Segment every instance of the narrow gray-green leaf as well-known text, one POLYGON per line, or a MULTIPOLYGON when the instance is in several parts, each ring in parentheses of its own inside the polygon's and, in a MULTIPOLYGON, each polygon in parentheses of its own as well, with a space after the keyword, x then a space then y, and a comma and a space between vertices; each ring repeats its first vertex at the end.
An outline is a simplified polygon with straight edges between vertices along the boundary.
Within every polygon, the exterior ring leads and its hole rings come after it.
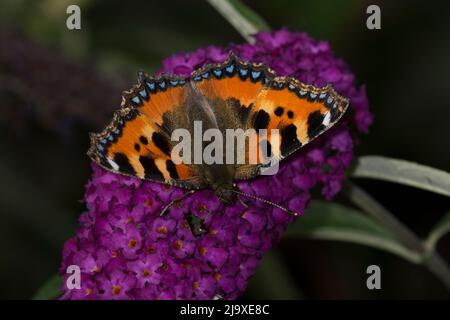
POLYGON ((450 196, 450 173, 440 170, 404 160, 394 159, 378 156, 364 156, 359 158, 354 170, 351 172, 351 176, 357 178, 369 178, 383 180, 402 184, 448 196, 450 196))
POLYGON ((248 7, 242 3, 238 0, 208 0, 208 1, 239 33, 245 38, 247 42, 254 43, 254 39, 252 35, 260 31, 266 31, 271 29, 262 17, 261 17, 248 7))
POLYGON ((361 188, 347 180, 345 184, 344 192, 352 202, 362 209, 384 227, 395 235, 403 245, 405 247, 416 255, 419 263, 421 263, 429 269, 446 287, 450 292, 450 269, 446 262, 439 255, 435 250, 428 250, 422 241, 405 225, 383 206, 370 195, 361 188))
POLYGON ((411 262, 416 263, 420 261, 420 256, 414 252, 408 249, 400 243, 394 235, 380 224, 367 216, 355 210, 335 203, 319 201, 312 201, 304 216, 290 226, 285 234, 286 237, 291 237, 302 236, 316 239, 341 241, 359 244, 383 250, 397 255, 411 262))
POLYGON ((425 249, 421 240, 406 226, 399 220, 395 216, 368 193, 357 185, 348 180, 344 184, 344 188, 343 192, 348 198, 352 202, 366 213, 373 218, 396 236, 403 245, 415 252, 422 253, 425 249))
POLYGON ((61 289, 62 283, 62 279, 59 275, 54 275, 43 284, 38 290, 33 297, 33 300, 53 300, 58 298, 61 294, 60 287, 61 289))
POLYGON ((442 237, 449 232, 450 232, 450 212, 448 212, 445 216, 441 218, 441 219, 432 230, 429 235, 425 243, 426 246, 428 250, 434 250, 437 243, 441 237, 442 237))

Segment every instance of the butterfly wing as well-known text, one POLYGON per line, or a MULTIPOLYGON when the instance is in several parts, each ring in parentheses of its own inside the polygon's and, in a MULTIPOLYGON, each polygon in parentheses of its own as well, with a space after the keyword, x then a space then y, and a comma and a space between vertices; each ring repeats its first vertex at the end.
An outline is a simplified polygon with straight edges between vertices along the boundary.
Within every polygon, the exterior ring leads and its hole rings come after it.
MULTIPOLYGON (((338 95, 330 85, 321 88, 304 84, 293 78, 287 77, 275 77, 260 91, 255 100, 247 126, 256 130, 258 134, 258 142, 260 146, 263 141, 268 151, 268 156, 280 161, 311 141, 330 128, 342 117, 349 105, 348 100, 338 95), (259 134, 259 129, 267 129, 267 137, 259 134), (271 131, 275 128, 279 131, 271 131)), ((258 156, 259 165, 242 165, 237 168, 236 179, 248 179, 260 174, 262 166, 261 161, 268 158, 258 156)))
MULTIPOLYGON (((226 102, 221 104, 216 104, 212 103, 212 105, 220 105, 239 106, 241 110, 237 109, 236 113, 241 115, 241 117, 249 112, 257 96, 260 92, 271 80, 275 76, 272 70, 271 70, 264 65, 259 63, 250 63, 241 61, 231 52, 229 58, 221 64, 210 64, 193 72, 191 76, 192 81, 199 92, 211 101, 220 100, 226 102)), ((240 125, 246 125, 245 120, 240 125)))
MULTIPOLYGON (((231 53, 227 61, 219 64, 211 64, 194 72, 191 77, 195 85, 201 93, 211 101, 219 100, 225 102, 214 104, 221 108, 226 107, 231 109, 235 119, 227 124, 229 128, 256 129, 256 147, 254 151, 247 143, 246 148, 245 164, 237 164, 235 178, 239 180, 251 178, 260 174, 260 170, 267 160, 263 152, 263 148, 278 161, 283 159, 311 141, 336 123, 344 113, 348 106, 348 100, 338 95, 330 85, 321 88, 304 84, 293 78, 287 77, 277 77, 273 71, 263 64, 244 62, 231 53), (250 164, 250 152, 256 152, 255 160, 250 164), (267 136, 260 135, 259 129, 267 129, 267 136), (273 135, 271 129, 278 129, 278 134, 273 135)), ((226 111, 226 119, 230 119, 230 113, 226 111)), ((220 110, 216 110, 216 114, 225 113, 220 110)))
MULTIPOLYGON (((275 77, 275 73, 269 68, 263 64, 246 62, 240 60, 231 52, 229 58, 222 63, 216 64, 210 64, 193 72, 191 76, 192 81, 195 87, 201 94, 207 98, 217 118, 220 119, 220 126, 223 132, 227 129, 240 129, 245 130, 249 129, 250 117, 254 112, 255 103, 257 97, 261 92, 275 77)), ((245 163, 249 163, 249 149, 245 150, 245 163)), ((236 161, 238 151, 235 152, 236 161)))
POLYGON ((158 78, 151 78, 141 72, 138 85, 131 90, 124 93, 122 99, 122 107, 114 114, 112 122, 107 126, 103 132, 96 134, 91 134, 91 146, 88 152, 90 158, 106 169, 110 171, 153 181, 162 182, 187 188, 203 188, 202 181, 196 176, 192 167, 185 164, 175 164, 170 157, 172 145, 170 139, 171 128, 167 126, 166 117, 182 107, 187 95, 187 88, 185 79, 165 76, 158 78))

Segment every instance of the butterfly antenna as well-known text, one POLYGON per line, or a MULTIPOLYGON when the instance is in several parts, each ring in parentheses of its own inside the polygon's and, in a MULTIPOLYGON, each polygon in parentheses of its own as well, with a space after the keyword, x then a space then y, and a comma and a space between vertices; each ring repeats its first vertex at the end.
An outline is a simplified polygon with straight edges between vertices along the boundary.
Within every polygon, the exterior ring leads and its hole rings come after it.
POLYGON ((285 212, 296 217, 300 215, 300 214, 296 212, 291 210, 284 207, 279 204, 273 202, 259 197, 254 195, 249 194, 236 190, 229 189, 229 191, 233 192, 242 196, 253 199, 254 200, 260 201, 267 204, 280 209, 285 212))
POLYGON ((160 214, 160 216, 164 216, 173 205, 178 202, 184 199, 190 195, 191 195, 197 191, 198 190, 189 190, 189 191, 185 193, 181 196, 169 202, 162 210, 160 214))

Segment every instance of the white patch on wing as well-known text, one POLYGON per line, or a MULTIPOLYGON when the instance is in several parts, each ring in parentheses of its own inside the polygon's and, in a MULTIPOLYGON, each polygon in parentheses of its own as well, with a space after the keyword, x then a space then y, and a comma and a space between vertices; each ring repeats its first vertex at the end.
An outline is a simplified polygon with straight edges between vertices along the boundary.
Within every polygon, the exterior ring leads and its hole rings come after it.
POLYGON ((331 118, 331 112, 327 112, 322 122, 323 125, 327 127, 329 126, 331 118))
POLYGON ((118 164, 109 158, 107 158, 107 160, 108 162, 115 171, 119 171, 119 168, 118 164))

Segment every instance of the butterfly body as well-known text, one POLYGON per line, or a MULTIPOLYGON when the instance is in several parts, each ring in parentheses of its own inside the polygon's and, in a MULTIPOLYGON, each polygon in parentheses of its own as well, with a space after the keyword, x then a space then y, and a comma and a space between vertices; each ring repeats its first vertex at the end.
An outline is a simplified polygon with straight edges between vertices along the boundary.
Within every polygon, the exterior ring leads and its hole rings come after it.
MULTIPOLYGON (((164 136, 165 141, 171 144, 170 149, 172 149, 175 142, 172 141, 172 134, 174 129, 183 129, 187 130, 194 141, 201 141, 201 151, 207 146, 208 142, 203 140, 201 135, 195 134, 194 123, 201 123, 203 133, 211 129, 216 129, 225 137, 225 129, 236 129, 241 126, 233 111, 231 111, 223 100, 217 99, 207 99, 200 93, 192 82, 187 82, 185 95, 183 99, 184 103, 166 114, 161 125, 161 131, 164 136)), ((235 165, 226 163, 225 154, 223 154, 222 160, 217 163, 194 163, 192 158, 190 162, 190 167, 196 180, 195 185, 200 188, 201 187, 209 188, 215 191, 217 197, 225 202, 233 202, 236 196, 229 191, 234 189, 233 184, 235 177, 235 165)), ((194 142, 192 142, 191 154, 194 155, 197 151, 195 149, 194 142)), ((222 149, 226 148, 225 140, 222 145, 222 149)), ((168 183, 177 183, 174 181, 168 183)))
POLYGON ((243 62, 232 54, 225 62, 206 66, 193 72, 189 79, 169 76, 153 78, 141 73, 138 85, 124 94, 121 108, 114 115, 113 120, 102 133, 91 135, 91 147, 87 154, 100 165, 110 171, 190 189, 211 188, 222 201, 233 202, 236 197, 235 181, 249 179, 260 175, 265 166, 265 158, 260 156, 261 144, 265 146, 267 156, 281 160, 311 141, 336 123, 348 107, 348 101, 339 95, 329 86, 319 88, 301 83, 290 77, 277 77, 272 70, 261 64, 243 62), (234 130, 233 143, 240 139, 243 132, 250 132, 258 143, 256 161, 250 162, 252 150, 248 145, 230 151, 232 162, 226 155, 230 148, 230 140, 225 139, 213 142, 223 150, 222 154, 214 152, 215 162, 177 161, 173 152, 179 142, 173 135, 181 128, 192 137, 190 146, 191 160, 202 155, 213 139, 195 136, 199 123, 204 133, 214 130, 226 138, 229 130, 234 130), (244 162, 236 161, 240 153, 246 156, 244 162), (262 131, 269 132, 265 137, 262 131))

